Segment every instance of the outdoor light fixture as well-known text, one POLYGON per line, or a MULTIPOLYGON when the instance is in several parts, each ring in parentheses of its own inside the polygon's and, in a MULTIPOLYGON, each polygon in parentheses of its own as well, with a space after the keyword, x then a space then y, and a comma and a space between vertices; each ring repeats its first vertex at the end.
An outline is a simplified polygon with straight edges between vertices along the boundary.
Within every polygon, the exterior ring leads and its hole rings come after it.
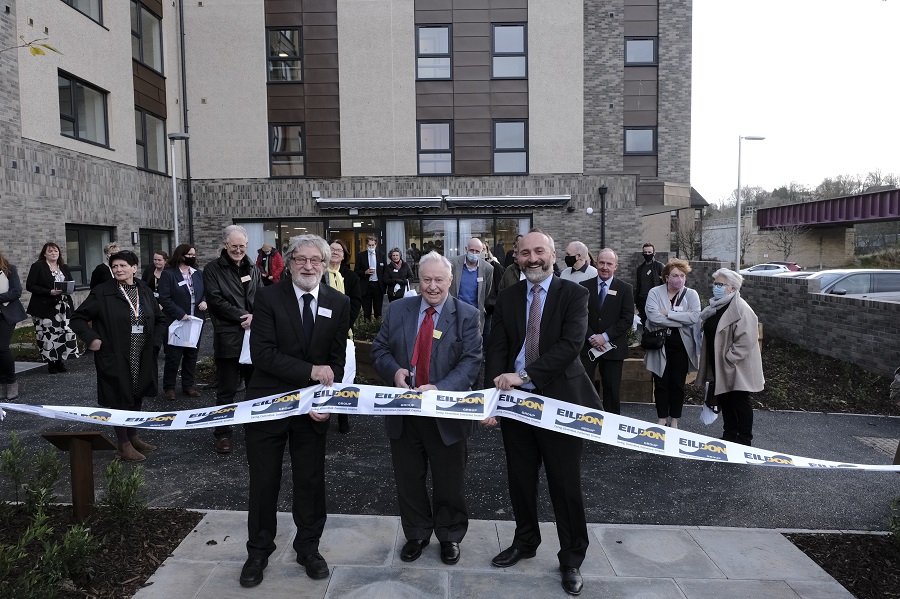
POLYGON ((766 140, 764 136, 739 136, 738 169, 737 194, 737 214, 736 237, 736 250, 735 271, 740 270, 741 260, 741 143, 744 139, 752 141, 766 140))
POLYGON ((190 137, 188 133, 178 132, 167 134, 170 141, 171 154, 172 172, 173 206, 173 222, 175 247, 180 246, 179 239, 178 206, 178 199, 176 173, 175 146, 177 140, 187 141, 190 137))

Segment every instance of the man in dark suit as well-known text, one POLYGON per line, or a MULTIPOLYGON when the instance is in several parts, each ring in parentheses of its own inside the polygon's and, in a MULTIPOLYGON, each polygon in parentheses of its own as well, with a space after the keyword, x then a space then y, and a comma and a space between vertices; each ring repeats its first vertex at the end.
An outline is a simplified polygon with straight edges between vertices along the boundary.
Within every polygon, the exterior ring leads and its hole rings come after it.
MULTIPOLYGON (((287 253, 291 279, 261 289, 256 297, 250 347, 255 370, 246 394, 247 399, 256 399, 321 384, 328 386, 342 378, 345 361, 346 340, 349 327, 350 301, 347 296, 320 283, 329 255, 329 247, 323 239, 311 234, 292 238, 287 253)), ((292 511, 297 533, 293 543, 298 563, 304 566, 309 577, 319 579, 329 576, 328 566, 317 548, 326 521, 325 452, 329 414, 311 413, 275 420, 244 424, 249 470, 249 483, 247 559, 240 575, 240 586, 251 587, 260 584, 270 554, 275 550, 276 511, 281 479, 284 448, 288 440, 293 474, 292 511)))
POLYGON ((364 318, 369 319, 381 317, 385 291, 382 273, 386 263, 385 253, 377 248, 377 241, 375 237, 369 236, 366 241, 367 252, 358 254, 354 270, 359 278, 362 292, 362 313, 364 318))
MULTIPOLYGON (((419 271, 422 296, 403 298, 390 304, 386 318, 372 345, 371 355, 373 363, 381 378, 399 388, 413 387, 418 390, 469 391, 479 372, 482 360, 479 310, 449 295, 452 277, 450 261, 434 251, 420 258, 419 271)), ((464 489, 464 473, 467 451, 466 440, 473 430, 473 421, 415 416, 387 416, 385 422, 390 444, 402 525, 407 541, 401 551, 401 560, 408 562, 418 559, 433 533, 441 544, 441 561, 451 565, 458 562, 460 555, 459 544, 467 531, 468 519, 464 489), (434 512, 425 483, 428 463, 432 470, 434 512)))
POLYGON ((592 380, 598 366, 602 384, 604 411, 620 415, 620 391, 623 362, 628 352, 628 331, 633 325, 635 305, 632 286, 620 278, 612 276, 618 267, 618 258, 613 250, 607 248, 600 251, 595 262, 598 273, 597 277, 581 282, 590 294, 588 306, 588 330, 581 354, 581 362, 592 380), (592 361, 591 349, 604 353, 592 361))
MULTIPOLYGON (((493 329, 486 354, 485 379, 493 381, 498 390, 517 388, 599 410, 599 397, 578 356, 587 332, 587 290, 575 283, 552 276, 556 255, 552 238, 538 231, 531 231, 518 242, 517 261, 527 278, 499 292, 493 319, 493 329)), ((581 486, 581 461, 583 441, 579 438, 536 427, 506 418, 502 425, 511 501, 516 521, 516 532, 511 546, 492 559, 496 567, 513 567, 520 559, 533 557, 541 541, 537 505, 537 479, 541 463, 545 467, 561 545, 558 555, 564 591, 575 596, 581 592, 583 584, 579 569, 584 559, 589 542, 581 486)), ((489 427, 496 424, 496 418, 489 418, 483 423, 489 427)))

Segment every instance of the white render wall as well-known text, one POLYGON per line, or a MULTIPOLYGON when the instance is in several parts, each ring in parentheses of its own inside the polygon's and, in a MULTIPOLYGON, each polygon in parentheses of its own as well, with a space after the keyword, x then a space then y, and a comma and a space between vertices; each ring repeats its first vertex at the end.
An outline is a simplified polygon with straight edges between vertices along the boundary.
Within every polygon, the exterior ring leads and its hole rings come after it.
POLYGON ((583 0, 529 0, 528 9, 529 170, 530 174, 551 173, 583 173, 584 67, 583 30, 583 0))
POLYGON ((338 4, 338 50, 340 79, 341 159, 341 176, 417 175, 416 147, 415 32, 413 0, 341 0, 338 4))

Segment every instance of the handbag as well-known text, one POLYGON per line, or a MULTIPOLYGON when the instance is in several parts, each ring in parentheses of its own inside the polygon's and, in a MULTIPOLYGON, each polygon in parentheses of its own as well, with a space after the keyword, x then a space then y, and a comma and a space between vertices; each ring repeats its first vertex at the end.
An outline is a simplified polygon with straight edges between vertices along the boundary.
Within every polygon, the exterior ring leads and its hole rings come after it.
MULTIPOLYGON (((643 349, 648 350, 661 350, 665 344, 665 340, 669 333, 669 328, 663 328, 656 330, 649 330, 646 325, 642 325, 642 336, 640 344, 643 349)), ((685 288, 677 299, 675 305, 679 306, 686 292, 685 288)))

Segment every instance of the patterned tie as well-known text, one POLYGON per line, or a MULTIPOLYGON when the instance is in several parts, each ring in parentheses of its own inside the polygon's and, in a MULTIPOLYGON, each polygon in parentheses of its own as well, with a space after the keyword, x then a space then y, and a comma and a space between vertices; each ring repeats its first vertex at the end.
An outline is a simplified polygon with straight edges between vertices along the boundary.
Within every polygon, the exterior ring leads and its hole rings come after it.
POLYGON ((543 289, 539 284, 535 284, 532 290, 532 300, 530 308, 526 331, 525 356, 525 363, 526 367, 536 360, 539 356, 540 327, 541 321, 541 293, 543 289))
POLYGON ((302 296, 304 303, 302 311, 302 322, 307 341, 311 341, 313 333, 314 323, 313 312, 312 314, 311 305, 313 298, 312 294, 307 293, 302 296))
POLYGON ((599 298, 601 309, 607 294, 607 281, 601 281, 600 286, 600 294, 599 298))
POLYGON ((434 324, 433 315, 437 311, 432 307, 428 307, 424 318, 418 332, 415 343, 414 352, 412 357, 411 364, 415 369, 416 376, 415 383, 417 387, 429 384, 429 374, 433 335, 434 335, 434 324))

